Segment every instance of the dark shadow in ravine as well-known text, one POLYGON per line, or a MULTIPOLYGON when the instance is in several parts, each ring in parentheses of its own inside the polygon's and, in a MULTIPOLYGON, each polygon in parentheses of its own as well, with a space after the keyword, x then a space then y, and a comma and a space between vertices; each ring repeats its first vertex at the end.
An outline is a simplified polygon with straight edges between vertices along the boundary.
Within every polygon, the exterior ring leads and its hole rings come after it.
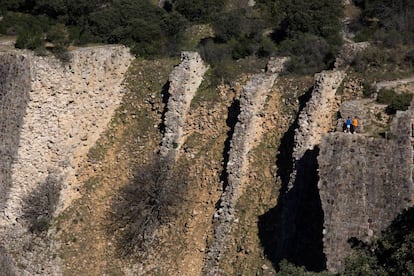
POLYGON ((225 141, 222 156, 223 154, 223 168, 220 176, 220 180, 223 184, 223 188, 222 186, 223 191, 225 190, 228 184, 228 173, 226 169, 227 164, 229 160, 229 155, 231 143, 233 137, 234 131, 235 126, 238 121, 238 117, 240 113, 240 101, 237 99, 235 99, 232 104, 228 109, 228 113, 227 117, 226 122, 227 127, 229 127, 229 131, 227 133, 227 137, 225 141))
POLYGON ((162 102, 164 106, 163 111, 161 117, 161 122, 158 126, 158 130, 163 134, 165 133, 165 127, 166 129, 165 122, 165 117, 168 110, 168 102, 171 95, 169 92, 170 82, 168 81, 163 85, 161 93, 162 97, 162 102))
MULTIPOLYGON (((323 213, 317 185, 318 179, 318 171, 317 157, 319 152, 318 148, 306 151, 303 157, 294 164, 293 161, 294 133, 298 126, 298 116, 284 136, 281 141, 277 158, 278 174, 282 182, 277 205, 264 214, 259 217, 259 237, 265 253, 267 257, 273 264, 276 269, 283 258, 294 264, 304 266, 311 271, 321 271, 325 269, 326 265, 326 259, 323 253, 322 235, 323 221, 323 213), (288 186, 293 169, 296 169, 296 177, 292 187, 288 192, 288 186)), ((300 98, 300 108, 298 115, 311 96, 311 90, 310 90, 300 98)))
POLYGON ((16 66, 16 64, 1 61, 0 68, 0 154, 1 158, 0 165, 0 212, 4 209, 7 197, 12 184, 12 164, 16 162, 18 149, 20 144, 20 135, 24 117, 27 111, 27 106, 29 101, 30 81, 30 73, 25 71, 29 71, 29 64, 28 60, 21 57, 21 66, 16 66), (15 79, 10 75, 10 71, 15 73, 15 79))
POLYGON ((286 192, 288 184, 290 180, 290 176, 293 170, 293 159, 294 139, 295 131, 298 127, 299 114, 304 108, 311 97, 311 95, 313 88, 311 87, 306 93, 299 97, 299 109, 296 118, 282 138, 280 145, 278 149, 278 155, 276 156, 277 174, 280 178, 282 183, 280 191, 280 194, 284 194, 286 192))

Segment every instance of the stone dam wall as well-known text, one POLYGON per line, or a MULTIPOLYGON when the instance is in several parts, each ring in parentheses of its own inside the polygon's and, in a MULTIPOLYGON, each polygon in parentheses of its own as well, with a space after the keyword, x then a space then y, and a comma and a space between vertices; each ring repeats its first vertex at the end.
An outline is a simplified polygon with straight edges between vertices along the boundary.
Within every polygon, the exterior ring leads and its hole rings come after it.
POLYGON ((327 269, 335 273, 343 268, 345 257, 350 253, 351 247, 349 239, 355 238, 366 242, 380 234, 403 209, 412 205, 413 189, 412 173, 413 165, 413 146, 412 128, 414 117, 411 111, 398 114, 392 128, 392 138, 388 140, 380 138, 366 137, 362 135, 352 135, 344 133, 334 133, 324 136, 320 146, 320 153, 318 157, 319 169, 319 181, 318 185, 324 216, 324 250, 327 260, 327 269))
MULTIPOLYGON (((90 48, 81 48, 71 52, 72 58, 70 62, 64 64, 53 57, 44 57, 34 56, 31 52, 12 50, 0 53, 0 112, 1 131, 0 149, 2 154, 0 175, 1 183, 0 241, 8 251, 21 251, 23 255, 27 253, 21 247, 25 239, 30 239, 30 233, 26 231, 31 226, 25 206, 34 195, 39 195, 39 189, 43 188, 53 193, 52 197, 59 199, 56 208, 64 208, 76 197, 77 175, 81 162, 85 160, 88 152, 108 125, 126 90, 123 81, 132 58, 127 48, 122 46, 102 46, 90 48)), ((32 273, 36 274, 36 268, 43 273, 48 273, 39 261, 29 260, 37 254, 22 256, 18 262, 33 269, 32 273)), ((39 198, 38 202, 45 202, 46 198, 39 198)), ((50 275, 59 270, 54 267, 50 275)), ((54 214, 44 214, 50 216, 54 214)))
POLYGON ((175 159, 185 139, 184 134, 185 120, 190 108, 191 102, 195 94, 203 79, 203 77, 208 68, 197 52, 183 52, 181 55, 181 63, 171 72, 169 80, 169 87, 168 91, 169 95, 167 106, 167 110, 165 114, 164 124, 165 128, 160 151, 161 156, 168 158, 175 159))
POLYGON ((256 74, 243 86, 240 98, 240 110, 230 144, 229 159, 226 165, 227 181, 226 186, 221 198, 220 206, 215 215, 217 221, 217 225, 214 230, 214 235, 212 243, 208 248, 207 259, 204 268, 205 273, 209 275, 217 275, 220 271, 219 266, 221 258, 226 249, 227 237, 231 231, 231 227, 234 222, 235 216, 235 207, 243 189, 243 178, 248 167, 248 154, 255 144, 261 138, 260 123, 260 112, 263 108, 267 97, 273 86, 277 78, 279 73, 283 71, 287 58, 280 58, 269 61, 266 73, 256 74))
POLYGON ((30 86, 30 62, 28 58, 24 56, 9 53, 7 54, 0 54, 0 157, 0 192, 0 210, 4 209, 6 203, 6 199, 12 185, 12 165, 16 161, 19 145, 20 129, 23 123, 23 119, 25 115, 29 98, 30 86))

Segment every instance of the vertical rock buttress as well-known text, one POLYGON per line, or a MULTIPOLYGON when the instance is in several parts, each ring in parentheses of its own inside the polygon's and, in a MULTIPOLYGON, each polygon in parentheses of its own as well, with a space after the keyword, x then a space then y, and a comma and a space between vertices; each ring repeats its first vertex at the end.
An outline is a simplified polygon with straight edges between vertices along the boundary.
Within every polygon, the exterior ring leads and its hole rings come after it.
POLYGON ((165 128, 160 151, 160 155, 165 158, 169 158, 173 160, 177 159, 177 153, 180 149, 185 138, 183 133, 186 117, 189 111, 191 102, 195 94, 203 79, 203 77, 208 68, 203 61, 197 52, 183 52, 181 55, 181 63, 171 72, 169 80, 169 87, 168 91, 169 95, 164 122, 165 128))
MULTIPOLYGON (((25 254, 21 247, 26 240, 30 240, 30 225, 42 216, 53 216, 56 209, 66 207, 76 195, 77 180, 76 176, 81 163, 86 157, 87 152, 107 126, 115 110, 120 104, 125 88, 122 81, 133 57, 125 46, 103 46, 101 47, 82 48, 71 52, 72 58, 70 62, 64 64, 52 57, 39 57, 30 52, 13 50, 0 53, 0 92, 1 102, 0 106, 1 138, 0 150, 5 154, 1 160, 1 189, 0 241, 8 251, 17 251, 25 254), (36 201, 46 210, 35 210, 30 205, 36 201), (52 197, 54 206, 45 206, 50 203, 52 197)), ((31 260, 34 254, 30 254, 17 261, 23 266, 27 267, 33 275, 40 271, 47 274, 47 265, 31 260)), ((60 270, 55 266, 51 275, 60 270)))
POLYGON ((263 108, 267 97, 273 86, 279 74, 283 69, 287 58, 278 58, 269 62, 266 73, 257 74, 252 77, 243 88, 240 97, 240 111, 237 122, 235 126, 230 145, 229 159, 225 169, 228 176, 226 185, 220 201, 220 206, 215 215, 216 225, 213 239, 208 249, 206 260, 204 267, 204 272, 209 275, 217 275, 220 271, 219 265, 222 257, 226 250, 227 237, 231 230, 232 225, 235 219, 235 210, 236 204, 243 190, 244 177, 248 166, 248 153, 260 139, 261 134, 259 125, 260 121, 260 112, 263 108))
MULTIPOLYGON (((339 87, 345 76, 344 71, 338 71, 324 71, 315 75, 315 83, 310 100, 299 116, 298 127, 295 131, 295 144, 293 152, 293 157, 294 161, 300 160, 304 155, 307 150, 311 150, 320 144, 322 136, 334 128, 335 112, 339 108, 340 100, 336 96, 336 91, 339 87)), ((290 189, 295 179, 293 175, 290 182, 290 189)))

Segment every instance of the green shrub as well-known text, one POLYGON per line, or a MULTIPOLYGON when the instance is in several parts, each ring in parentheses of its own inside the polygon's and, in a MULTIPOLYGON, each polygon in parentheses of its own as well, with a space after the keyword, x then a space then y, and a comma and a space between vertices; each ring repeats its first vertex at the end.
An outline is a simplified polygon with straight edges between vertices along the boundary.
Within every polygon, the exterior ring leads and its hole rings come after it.
POLYGON ((393 114, 398 110, 407 110, 410 105, 413 95, 409 93, 405 93, 397 94, 395 91, 386 89, 381 89, 378 94, 377 98, 377 102, 388 105, 387 109, 387 113, 392 114, 393 114))
POLYGON ((369 28, 363 28, 357 32, 354 38, 353 38, 355 42, 360 42, 369 41, 372 35, 372 30, 369 28))
POLYGON ((37 35, 39 33, 44 33, 48 30, 50 23, 50 19, 42 15, 35 16, 27 14, 20 13, 8 12, 0 22, 0 32, 7 35, 16 35, 22 32, 32 32, 37 35))
POLYGON ((363 96, 366 98, 370 98, 376 91, 374 87, 367 81, 364 81, 363 86, 363 96))
POLYGON ((269 37, 264 37, 261 41, 259 45, 259 47, 256 53, 258 57, 268 57, 274 54, 276 50, 275 44, 273 43, 269 37))
POLYGON ((189 20, 193 22, 198 22, 202 23, 212 21, 218 13, 219 14, 223 9, 225 4, 225 0, 205 0, 201 1, 197 0, 176 0, 174 3, 175 10, 179 12, 189 20))
POLYGON ((242 17, 243 15, 239 9, 235 12, 222 14, 218 19, 213 22, 213 27, 215 34, 216 39, 222 42, 227 42, 233 38, 237 38, 241 36, 243 32, 243 21, 242 17))
POLYGON ((351 66, 358 72, 364 72, 370 67, 381 67, 385 62, 386 64, 386 57, 385 52, 378 47, 374 46, 367 48, 361 52, 357 53, 355 57, 351 63, 351 66))
POLYGON ((414 208, 411 207, 400 214, 392 223, 389 227, 382 232, 380 238, 368 244, 354 239, 352 240, 354 249, 352 254, 346 259, 344 272, 339 274, 344 276, 363 275, 414 275, 414 227, 414 208))
POLYGON ((252 55, 254 52, 254 46, 250 39, 243 37, 233 41, 229 44, 232 46, 232 58, 237 60, 238 59, 246 57, 252 55))
POLYGON ((293 275, 298 276, 327 276, 332 275, 332 274, 326 271, 320 272, 313 272, 307 271, 304 267, 300 266, 297 266, 291 263, 290 263, 285 259, 280 262, 279 267, 280 265, 280 269, 277 273, 277 275, 284 276, 289 276, 293 275))
POLYGON ((214 39, 206 39, 202 41, 201 42, 198 47, 198 50, 200 54, 203 59, 204 60, 213 67, 217 67, 215 66, 223 61, 223 60, 230 59, 232 50, 229 44, 220 44, 214 43, 214 39))
POLYGON ((54 44, 55 47, 68 47, 70 43, 69 34, 69 33, 66 27, 62 24, 58 24, 53 26, 48 30, 48 31, 46 35, 46 40, 54 44))
POLYGON ((35 30, 23 30, 25 31, 20 31, 17 36, 15 46, 16 48, 25 49, 35 50, 43 46, 44 42, 42 33, 35 30))
POLYGON ((280 45, 279 53, 283 55, 289 55, 291 58, 287 66, 287 70, 290 72, 302 74, 309 74, 317 72, 327 68, 331 65, 334 60, 334 50, 329 45, 325 39, 309 34, 303 34, 292 39, 283 41, 280 45))

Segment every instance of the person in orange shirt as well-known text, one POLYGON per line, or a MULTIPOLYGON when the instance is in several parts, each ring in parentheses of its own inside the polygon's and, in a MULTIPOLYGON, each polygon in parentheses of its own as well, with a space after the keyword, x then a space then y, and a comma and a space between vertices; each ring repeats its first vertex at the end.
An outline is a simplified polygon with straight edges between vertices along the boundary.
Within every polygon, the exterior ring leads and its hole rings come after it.
POLYGON ((353 132, 357 132, 358 124, 358 120, 356 116, 355 116, 352 122, 353 130, 353 132))

